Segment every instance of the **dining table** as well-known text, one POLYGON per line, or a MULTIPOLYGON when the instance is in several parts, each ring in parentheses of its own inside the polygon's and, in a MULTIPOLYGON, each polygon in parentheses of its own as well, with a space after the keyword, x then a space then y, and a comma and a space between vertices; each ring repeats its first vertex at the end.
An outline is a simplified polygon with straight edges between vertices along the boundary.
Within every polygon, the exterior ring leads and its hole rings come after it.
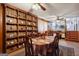
POLYGON ((42 56, 46 55, 46 51, 48 47, 54 40, 54 36, 44 36, 46 37, 42 37, 32 38, 32 42, 34 49, 35 56, 36 55, 44 55, 42 56))

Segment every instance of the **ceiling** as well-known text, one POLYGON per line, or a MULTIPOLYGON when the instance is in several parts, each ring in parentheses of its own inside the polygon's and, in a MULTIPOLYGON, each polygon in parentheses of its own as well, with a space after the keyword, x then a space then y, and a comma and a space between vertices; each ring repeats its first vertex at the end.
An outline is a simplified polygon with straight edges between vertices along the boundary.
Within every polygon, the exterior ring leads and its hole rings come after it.
MULTIPOLYGON (((46 7, 46 11, 40 10, 33 10, 32 14, 33 12, 34 14, 39 16, 40 17, 45 18, 47 20, 55 19, 57 15, 58 16, 67 17, 79 16, 79 3, 44 3, 45 7, 46 7)), ((33 3, 9 3, 12 5, 17 7, 26 11, 30 11, 31 7, 32 7, 33 3)))

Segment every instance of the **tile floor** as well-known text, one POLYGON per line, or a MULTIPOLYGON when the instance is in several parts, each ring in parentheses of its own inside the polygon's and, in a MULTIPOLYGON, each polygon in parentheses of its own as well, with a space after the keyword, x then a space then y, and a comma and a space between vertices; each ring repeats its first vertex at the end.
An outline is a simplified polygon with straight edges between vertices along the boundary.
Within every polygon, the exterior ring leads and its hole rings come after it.
POLYGON ((60 40, 59 43, 59 45, 66 46, 66 47, 70 47, 74 48, 75 54, 75 56, 79 56, 79 42, 75 42, 63 40, 60 40))
MULTIPOLYGON (((67 40, 62 39, 59 41, 59 45, 69 47, 74 48, 75 54, 75 56, 79 56, 79 42, 65 41, 67 40)), ((10 54, 8 55, 12 55, 19 56, 17 55, 21 56, 24 56, 24 51, 25 53, 24 48, 20 50, 10 54)))

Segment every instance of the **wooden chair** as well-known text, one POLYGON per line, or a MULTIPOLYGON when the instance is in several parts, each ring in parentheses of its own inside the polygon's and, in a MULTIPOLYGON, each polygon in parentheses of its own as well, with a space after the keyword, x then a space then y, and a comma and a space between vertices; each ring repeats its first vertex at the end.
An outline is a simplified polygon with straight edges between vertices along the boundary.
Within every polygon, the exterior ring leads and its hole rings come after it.
POLYGON ((47 51, 46 55, 49 56, 58 56, 59 54, 59 35, 56 35, 53 42, 50 44, 49 45, 47 49, 47 51))
POLYGON ((30 37, 26 37, 26 39, 24 39, 25 45, 25 56, 33 56, 34 55, 34 51, 31 38, 30 37))
POLYGON ((59 54, 59 39, 61 39, 57 36, 56 35, 54 42, 55 54, 57 57, 59 54))

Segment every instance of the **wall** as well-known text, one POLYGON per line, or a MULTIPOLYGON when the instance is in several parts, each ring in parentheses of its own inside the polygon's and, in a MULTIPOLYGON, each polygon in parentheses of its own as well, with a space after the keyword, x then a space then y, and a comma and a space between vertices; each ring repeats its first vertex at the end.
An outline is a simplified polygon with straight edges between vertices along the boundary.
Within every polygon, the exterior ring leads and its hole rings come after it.
POLYGON ((38 19, 38 32, 42 32, 47 31, 47 28, 48 22, 44 21, 45 20, 38 19))

